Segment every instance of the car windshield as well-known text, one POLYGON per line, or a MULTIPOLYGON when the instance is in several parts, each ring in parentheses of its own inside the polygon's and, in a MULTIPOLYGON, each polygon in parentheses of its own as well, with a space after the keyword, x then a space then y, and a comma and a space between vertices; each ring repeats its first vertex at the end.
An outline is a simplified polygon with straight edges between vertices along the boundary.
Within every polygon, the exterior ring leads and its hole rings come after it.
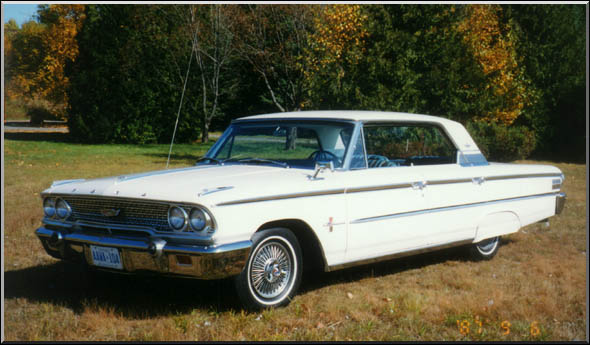
POLYGON ((271 165, 280 167, 315 168, 315 163, 319 161, 331 161, 336 169, 342 167, 345 156, 353 130, 354 124, 345 122, 295 121, 263 122, 257 121, 255 122, 241 122, 233 123, 220 138, 220 142, 213 146, 206 156, 200 159, 197 164, 225 164, 229 163, 242 164, 258 164, 271 165))

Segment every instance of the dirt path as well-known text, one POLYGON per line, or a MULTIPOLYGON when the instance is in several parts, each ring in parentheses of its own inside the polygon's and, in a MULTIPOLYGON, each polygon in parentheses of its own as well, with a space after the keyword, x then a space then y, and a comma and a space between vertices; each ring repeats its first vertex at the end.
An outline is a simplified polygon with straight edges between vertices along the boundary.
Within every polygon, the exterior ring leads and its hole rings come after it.
POLYGON ((11 133, 17 133, 21 132, 32 133, 68 133, 69 131, 67 127, 64 122, 58 121, 47 121, 45 125, 49 127, 39 127, 31 125, 28 120, 8 120, 3 123, 4 132, 11 133))

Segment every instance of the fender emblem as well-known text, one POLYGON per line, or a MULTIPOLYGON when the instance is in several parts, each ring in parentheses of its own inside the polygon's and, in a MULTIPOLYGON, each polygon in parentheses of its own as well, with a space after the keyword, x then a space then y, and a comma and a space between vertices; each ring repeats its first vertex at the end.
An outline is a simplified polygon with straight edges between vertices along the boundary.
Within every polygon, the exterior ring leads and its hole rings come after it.
POLYGON ((120 209, 103 209, 99 211, 103 216, 108 217, 115 217, 119 215, 120 211, 120 209))
POLYGON ((333 217, 329 217, 329 222, 326 224, 324 224, 324 227, 329 227, 329 232, 333 232, 333 227, 336 226, 340 225, 344 225, 344 223, 343 222, 335 223, 333 221, 333 217))

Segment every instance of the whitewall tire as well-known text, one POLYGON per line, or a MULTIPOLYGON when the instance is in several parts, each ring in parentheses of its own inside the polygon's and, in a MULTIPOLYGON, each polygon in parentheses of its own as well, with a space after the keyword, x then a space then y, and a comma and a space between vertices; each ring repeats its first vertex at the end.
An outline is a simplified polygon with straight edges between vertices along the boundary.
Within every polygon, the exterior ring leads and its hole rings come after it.
POLYGON ((282 228, 275 228, 262 231, 255 234, 252 239, 253 245, 245 268, 235 279, 235 283, 239 297, 245 306, 250 309, 262 309, 287 305, 295 295, 301 280, 302 265, 301 250, 296 237, 290 230, 282 228))

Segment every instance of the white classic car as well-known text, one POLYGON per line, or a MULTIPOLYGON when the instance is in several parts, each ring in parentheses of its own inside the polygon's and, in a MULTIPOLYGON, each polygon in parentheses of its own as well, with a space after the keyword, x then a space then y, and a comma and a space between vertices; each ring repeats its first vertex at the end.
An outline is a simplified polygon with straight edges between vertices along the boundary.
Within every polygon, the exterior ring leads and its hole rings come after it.
POLYGON ((149 271, 205 279, 214 279, 234 276, 238 294, 248 308, 262 308, 286 305, 297 292, 304 268, 317 267, 327 271, 448 247, 467 244, 476 258, 491 259, 498 250, 500 236, 516 232, 522 227, 560 213, 565 203, 565 194, 559 191, 565 176, 554 166, 488 163, 464 127, 456 122, 433 116, 398 113, 351 111, 316 111, 251 116, 234 120, 211 149, 193 167, 98 179, 58 181, 42 193, 44 212, 43 225, 36 232, 47 252, 57 258, 79 261, 101 269, 131 272, 149 271))

